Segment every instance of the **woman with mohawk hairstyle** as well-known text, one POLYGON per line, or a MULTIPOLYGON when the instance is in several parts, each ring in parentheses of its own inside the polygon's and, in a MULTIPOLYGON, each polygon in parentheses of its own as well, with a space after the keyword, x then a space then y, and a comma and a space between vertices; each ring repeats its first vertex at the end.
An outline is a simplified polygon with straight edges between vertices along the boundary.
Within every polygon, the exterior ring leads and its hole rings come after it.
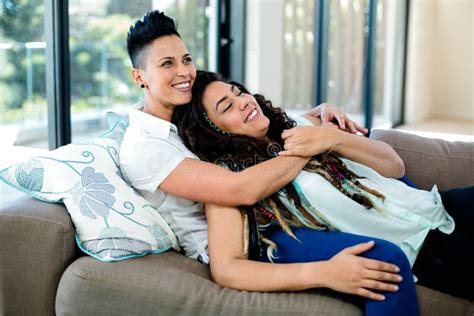
MULTIPOLYGON (((411 188, 397 180, 389 178, 397 159, 387 161, 377 156, 378 145, 375 141, 331 129, 311 126, 299 126, 280 109, 275 107, 261 95, 251 95, 242 84, 224 80, 219 74, 202 71, 197 73, 190 105, 176 109, 172 119, 187 147, 201 159, 221 165, 238 172, 277 155, 299 154, 310 158, 298 177, 279 191, 253 205, 238 208, 206 204, 208 225, 210 267, 214 278, 221 285, 241 290, 260 291, 298 290, 316 287, 328 287, 338 291, 366 297, 366 313, 372 315, 418 315, 418 306, 411 268, 417 258, 426 264, 430 260, 422 250, 426 235, 442 236, 449 246, 462 240, 464 249, 472 248, 473 239, 462 230, 454 230, 454 220, 446 211, 443 203, 448 204, 446 193, 439 194, 435 186, 431 192, 411 188), (393 263, 385 267, 382 272, 376 261, 361 261, 362 257, 393 263), (395 275, 396 270, 402 277, 395 275)), ((463 283, 461 278, 473 278, 474 257, 460 254, 449 258, 461 271, 442 270, 440 275, 420 270, 420 282, 432 285, 431 280, 443 280, 434 288, 473 300, 473 282, 463 283)), ((474 186, 461 191, 466 207, 474 194, 474 186)), ((297 118, 299 125, 310 125, 314 119, 297 118)), ((466 212, 446 207, 452 213, 466 212)))

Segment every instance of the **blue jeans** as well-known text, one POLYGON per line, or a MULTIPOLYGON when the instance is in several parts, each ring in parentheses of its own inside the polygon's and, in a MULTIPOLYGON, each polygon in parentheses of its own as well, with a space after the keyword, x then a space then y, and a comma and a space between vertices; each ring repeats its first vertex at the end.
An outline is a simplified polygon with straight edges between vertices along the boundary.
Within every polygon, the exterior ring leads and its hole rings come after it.
MULTIPOLYGON (((336 232, 317 231, 307 228, 293 228, 292 230, 301 242, 294 239, 278 227, 265 230, 262 233, 265 237, 273 241, 278 245, 278 249, 274 252, 277 257, 274 261, 276 263, 286 263, 307 262, 328 260, 345 248, 372 240, 376 241, 374 247, 361 255, 363 257, 383 261, 397 265, 400 269, 399 274, 403 277, 403 281, 398 284, 399 288, 398 292, 385 292, 383 293, 386 298, 384 301, 377 301, 369 299, 365 299, 365 311, 366 315, 419 315, 419 310, 413 276, 409 262, 406 256, 399 247, 392 243, 384 240, 346 233, 336 232)), ((268 258, 262 258, 259 260, 268 262, 268 258)))

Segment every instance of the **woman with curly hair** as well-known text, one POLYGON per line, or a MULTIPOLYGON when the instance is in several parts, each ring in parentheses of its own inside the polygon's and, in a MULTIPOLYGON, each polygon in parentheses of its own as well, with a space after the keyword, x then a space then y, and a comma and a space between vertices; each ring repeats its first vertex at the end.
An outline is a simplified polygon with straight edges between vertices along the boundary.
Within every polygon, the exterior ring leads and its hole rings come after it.
MULTIPOLYGON (((372 150, 374 141, 332 129, 307 126, 294 128, 297 123, 261 95, 251 95, 242 84, 223 80, 217 73, 197 72, 190 106, 178 108, 172 118, 185 145, 201 159, 224 166, 238 172, 275 156, 280 152, 284 155, 298 152, 311 157, 298 177, 279 191, 251 206, 236 208, 206 204, 211 272, 216 281, 222 285, 242 290, 272 291, 279 290, 297 290, 315 287, 325 287, 370 298, 366 302, 366 314, 418 314, 418 308, 411 267, 415 262, 428 233, 444 235, 454 232, 454 221, 446 211, 436 187, 430 192, 414 189, 394 179, 386 178, 397 163, 397 159, 389 160, 379 159, 372 150), (403 280, 394 275, 394 266, 387 266, 385 272, 376 271, 367 261, 361 264, 361 257, 390 262, 398 267, 403 280), (383 296, 378 290, 387 292, 383 296), (269 262, 290 264, 269 264, 269 262)), ((458 274, 445 270, 443 275, 426 275, 420 272, 420 281, 429 283, 432 278, 446 281, 437 289, 472 299, 472 283, 460 288, 456 284, 461 276, 472 278, 472 255, 467 263, 461 255, 451 258, 463 272, 458 274)), ((300 125, 310 125, 309 120, 298 118, 300 125)), ((451 243, 459 242, 459 237, 444 239, 451 243)), ((464 238, 465 246, 472 245, 472 239, 464 238)), ((469 187, 464 195, 468 196, 474 189, 469 187)))
MULTIPOLYGON (((200 160, 186 148, 179 137, 175 126, 170 122, 173 111, 191 100, 191 88, 194 82, 196 71, 191 53, 182 39, 173 19, 156 10, 147 13, 144 17, 133 24, 127 36, 127 48, 133 67, 131 72, 135 83, 143 91, 143 99, 129 110, 129 123, 120 150, 120 166, 123 177, 142 195, 155 206, 161 208, 163 216, 176 234, 179 244, 176 248, 183 251, 187 256, 207 264, 207 224, 202 202, 214 203, 232 206, 246 204, 250 205, 276 191, 293 179, 305 164, 307 159, 300 157, 276 157, 239 173, 233 172, 200 160), (274 172, 266 172, 269 168, 274 172)), ((348 131, 364 130, 349 119, 342 111, 331 105, 321 105, 310 113, 325 119, 336 118, 342 127, 347 127, 348 131)))

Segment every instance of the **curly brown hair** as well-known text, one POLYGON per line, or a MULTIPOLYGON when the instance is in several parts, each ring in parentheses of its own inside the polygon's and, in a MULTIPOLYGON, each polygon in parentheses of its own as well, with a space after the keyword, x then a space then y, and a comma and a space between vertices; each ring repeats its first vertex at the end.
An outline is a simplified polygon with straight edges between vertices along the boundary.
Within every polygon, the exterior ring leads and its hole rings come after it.
POLYGON ((273 157, 283 148, 283 141, 281 137, 283 130, 296 126, 295 122, 289 118, 281 108, 274 107, 271 102, 258 94, 253 95, 270 123, 267 135, 270 141, 243 135, 228 133, 223 133, 213 128, 206 119, 206 113, 202 101, 204 93, 209 84, 215 81, 220 81, 234 85, 246 94, 250 92, 240 83, 224 79, 220 74, 198 70, 192 92, 191 104, 179 106, 173 113, 172 122, 177 126, 179 134, 186 146, 202 160, 226 166, 233 171, 239 171, 273 157))

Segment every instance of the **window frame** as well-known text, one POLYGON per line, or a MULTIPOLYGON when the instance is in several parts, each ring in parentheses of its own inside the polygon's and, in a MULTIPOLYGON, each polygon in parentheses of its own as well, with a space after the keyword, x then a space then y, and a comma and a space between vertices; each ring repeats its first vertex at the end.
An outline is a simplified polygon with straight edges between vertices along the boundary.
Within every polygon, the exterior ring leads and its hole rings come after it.
POLYGON ((48 109, 48 129, 49 149, 52 150, 71 142, 71 126, 70 107, 71 101, 70 90, 70 71, 69 48, 69 26, 68 1, 54 0, 45 0, 45 24, 46 52, 46 90, 48 109))

